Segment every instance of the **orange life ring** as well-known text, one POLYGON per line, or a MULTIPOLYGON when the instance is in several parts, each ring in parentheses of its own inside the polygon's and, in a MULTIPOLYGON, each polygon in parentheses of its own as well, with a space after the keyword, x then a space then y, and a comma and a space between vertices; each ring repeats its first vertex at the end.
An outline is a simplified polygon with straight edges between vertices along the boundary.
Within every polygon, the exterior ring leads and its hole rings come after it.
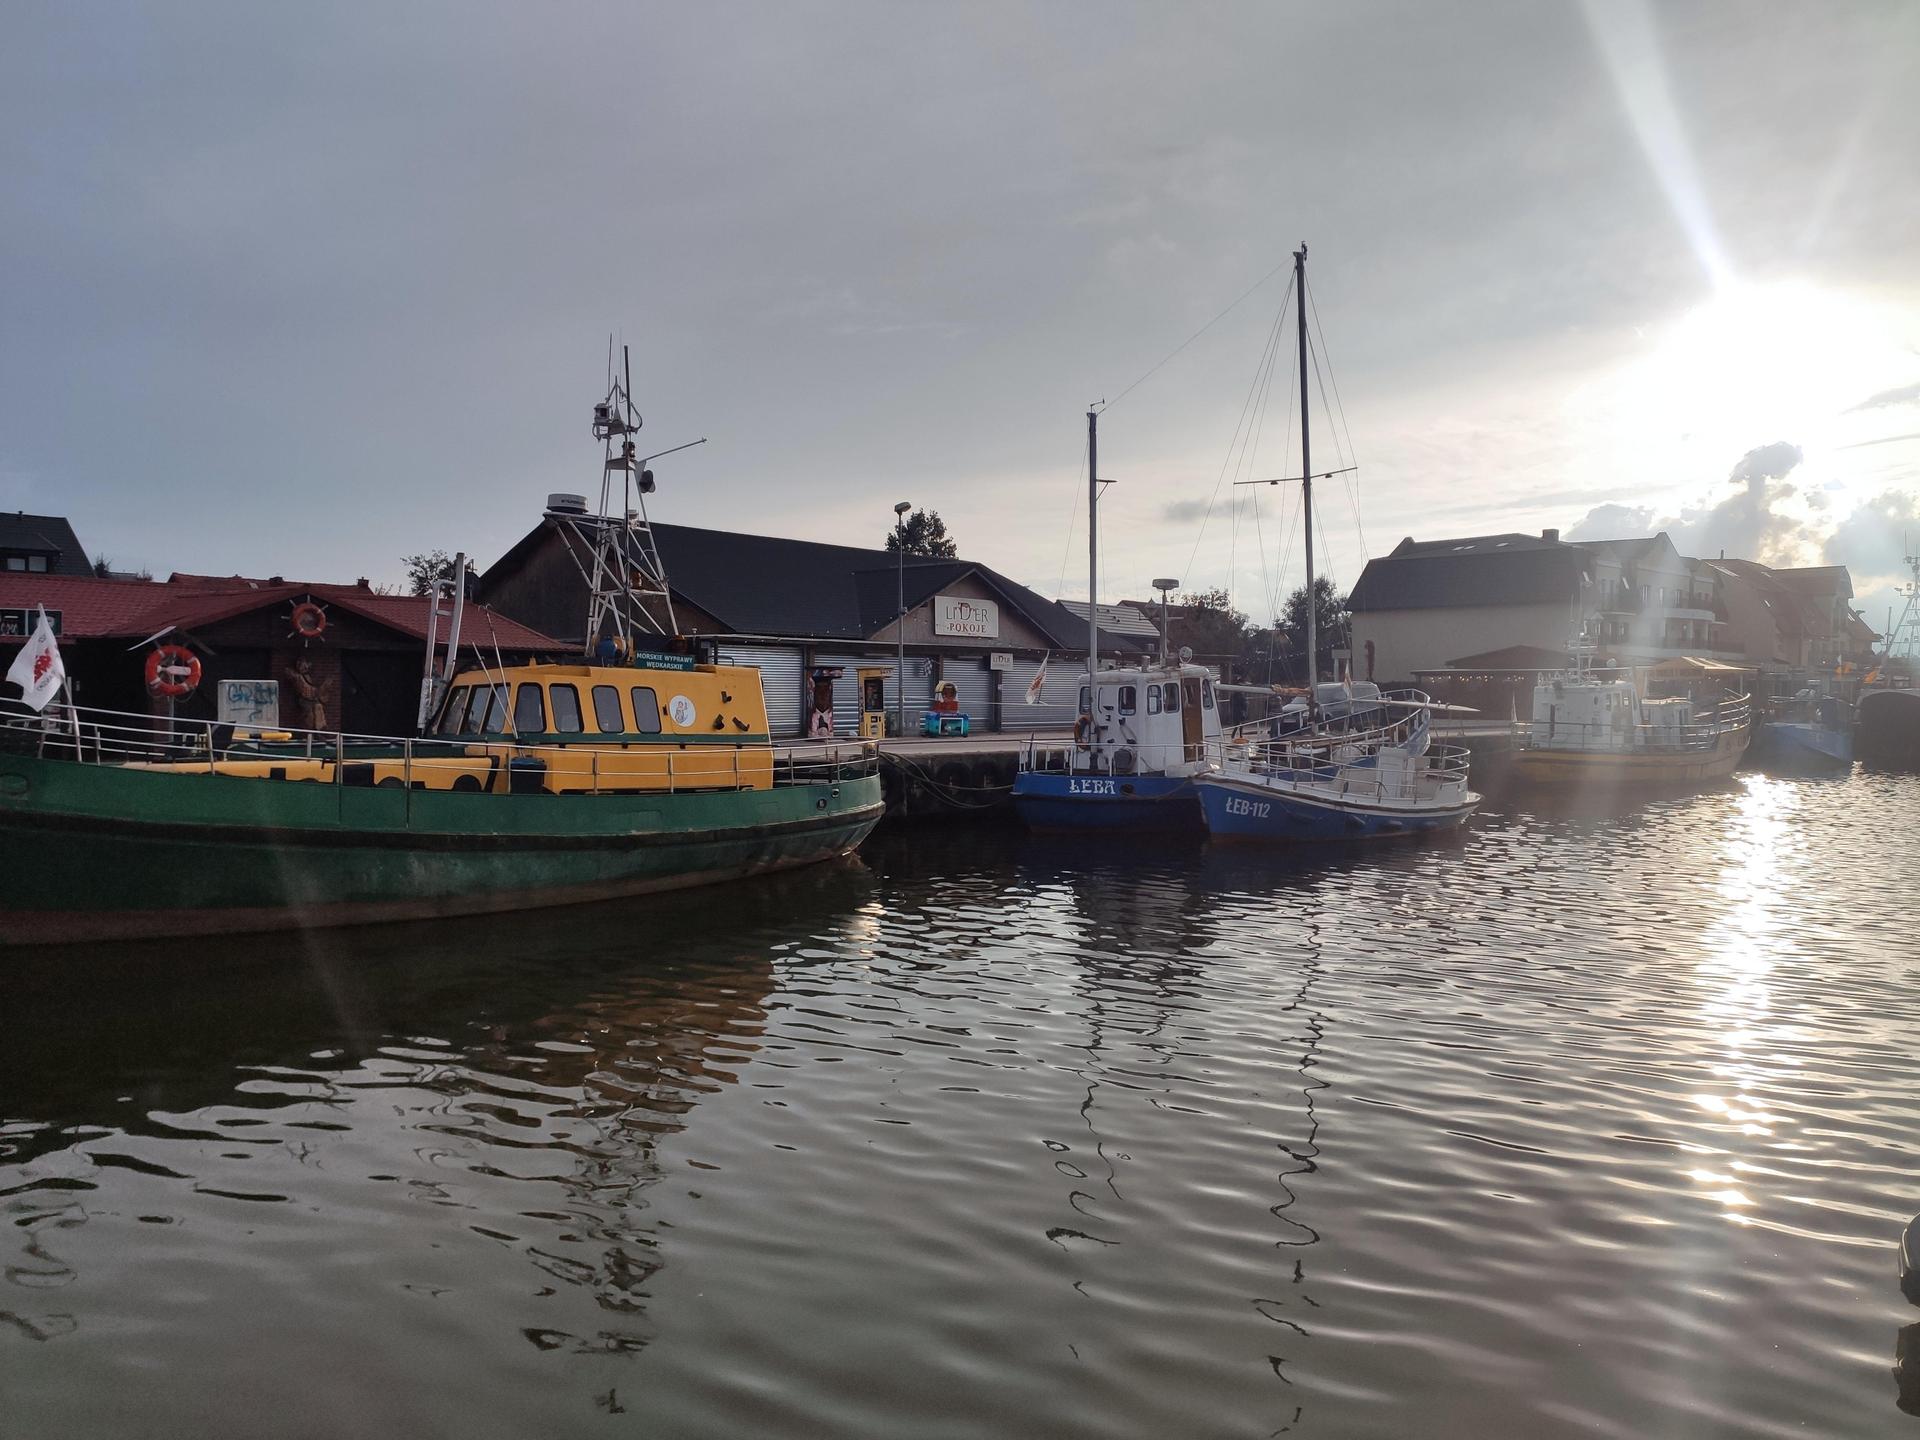
POLYGON ((327 628, 327 618, 323 608, 310 600, 294 606, 291 617, 294 635, 308 639, 318 638, 327 628))
POLYGON ((161 697, 178 698, 191 694, 201 680, 202 668, 199 658, 183 645, 167 644, 156 647, 150 654, 144 666, 145 683, 150 692, 161 697))

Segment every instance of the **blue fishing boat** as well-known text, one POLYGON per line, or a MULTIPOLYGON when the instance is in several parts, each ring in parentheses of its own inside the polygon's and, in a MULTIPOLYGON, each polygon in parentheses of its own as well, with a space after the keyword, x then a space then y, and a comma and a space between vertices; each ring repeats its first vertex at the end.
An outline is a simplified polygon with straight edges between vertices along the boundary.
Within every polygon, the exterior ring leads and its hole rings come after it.
POLYGON ((1781 704, 1762 728, 1756 748, 1760 762, 1784 767, 1845 768, 1853 762, 1853 733, 1847 706, 1840 698, 1806 689, 1781 704))
MULTIPOLYGON (((1363 691, 1348 683, 1318 683, 1316 605, 1306 606, 1307 690, 1305 696, 1256 730, 1235 732, 1219 747, 1218 763, 1193 781, 1211 838, 1225 841, 1304 842, 1409 836, 1459 828, 1481 801, 1468 787, 1468 754, 1462 747, 1434 745, 1431 731, 1432 699, 1413 689, 1384 694, 1369 684, 1363 691)), ((1311 368, 1307 334, 1306 246, 1294 252, 1301 434, 1302 519, 1307 595, 1314 595, 1312 485, 1317 476, 1312 472, 1307 387, 1311 368)))
POLYGON ((1200 830, 1203 823, 1194 781, 1221 740, 1219 701, 1212 673, 1203 667, 1178 660, 1159 665, 1101 670, 1081 680, 1076 737, 1072 740, 1032 740, 1024 750, 1013 793, 1016 809, 1028 827, 1040 830, 1200 830))
MULTIPOLYGON (((1088 670, 1081 681, 1072 740, 1031 740, 1023 751, 1011 796, 1017 812, 1030 828, 1046 831, 1199 831, 1203 823, 1193 778, 1207 768, 1221 737, 1219 701, 1212 671, 1190 662, 1189 652, 1170 657, 1163 627, 1159 664, 1099 669, 1100 633, 1098 604, 1089 602, 1088 670)), ((1089 597, 1098 596, 1097 467, 1097 411, 1088 411, 1089 597)), ((1045 667, 1030 686, 1029 701, 1036 700, 1045 678, 1045 667)))

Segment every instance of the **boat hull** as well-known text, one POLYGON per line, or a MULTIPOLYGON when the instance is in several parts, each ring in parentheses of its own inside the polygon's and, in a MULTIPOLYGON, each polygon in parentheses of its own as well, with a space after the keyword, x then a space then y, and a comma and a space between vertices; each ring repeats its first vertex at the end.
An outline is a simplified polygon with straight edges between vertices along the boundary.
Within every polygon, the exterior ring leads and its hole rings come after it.
POLYGON ((1768 762, 1785 766, 1842 767, 1851 764, 1853 757, 1852 735, 1847 731, 1791 722, 1775 722, 1764 726, 1755 748, 1760 758, 1768 762))
POLYGON ((1730 776, 1746 753, 1749 735, 1745 729, 1722 736, 1711 750, 1661 752, 1523 748, 1514 757, 1515 772, 1527 781, 1538 785, 1596 788, 1636 786, 1683 786, 1704 784, 1730 776))
POLYGON ((1154 776, 1088 776, 1026 771, 1016 777, 1012 797, 1017 813, 1029 828, 1043 832, 1100 831, 1202 831, 1204 820, 1192 777, 1154 776))
POLYGON ((1855 744, 1859 758, 1875 764, 1906 768, 1920 768, 1920 689, 1868 690, 1861 695, 1857 709, 1855 744))
POLYGON ((738 878, 831 858, 857 847, 883 814, 877 776, 749 791, 580 795, 498 795, 373 788, 132 770, 18 756, 0 757, 0 862, 7 876, 0 945, 277 930, 488 913, 623 897, 738 878))
POLYGON ((1195 783, 1210 838, 1232 843, 1295 843, 1397 838, 1452 830, 1466 824, 1480 800, 1471 794, 1459 805, 1373 804, 1318 795, 1308 788, 1292 789, 1229 776, 1204 776, 1195 783))

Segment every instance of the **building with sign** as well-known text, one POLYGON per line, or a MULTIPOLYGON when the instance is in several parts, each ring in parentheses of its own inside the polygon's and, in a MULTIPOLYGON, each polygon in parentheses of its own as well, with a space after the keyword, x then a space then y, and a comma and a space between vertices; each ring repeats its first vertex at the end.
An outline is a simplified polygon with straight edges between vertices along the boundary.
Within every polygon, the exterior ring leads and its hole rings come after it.
MULTIPOLYGON (((893 714, 902 696, 897 647, 905 645, 904 700, 910 717, 928 709, 936 686, 951 683, 974 731, 1070 727, 1087 645, 1086 620, 986 566, 961 559, 900 558, 888 551, 656 523, 650 528, 667 574, 678 628, 723 662, 759 667, 775 735, 801 735, 816 683, 829 684, 836 734, 853 734, 876 698, 893 714), (1024 703, 1030 681, 1047 665, 1039 704, 1024 703)), ((583 642, 588 585, 555 524, 545 519, 484 572, 479 597, 501 613, 547 633, 583 642)), ((1134 658, 1150 647, 1142 638, 1103 633, 1102 655, 1134 658)))

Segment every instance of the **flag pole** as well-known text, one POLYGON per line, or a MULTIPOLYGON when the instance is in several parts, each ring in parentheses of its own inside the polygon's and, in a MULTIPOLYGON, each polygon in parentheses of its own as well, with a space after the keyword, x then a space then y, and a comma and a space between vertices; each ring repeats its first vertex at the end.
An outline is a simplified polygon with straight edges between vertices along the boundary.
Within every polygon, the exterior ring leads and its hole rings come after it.
MULTIPOLYGON (((72 687, 71 680, 62 661, 61 670, 61 687, 69 713, 75 742, 75 758, 78 762, 84 758, 82 751, 82 731, 72 687)), ((51 624, 43 602, 38 605, 40 624, 46 626, 51 637, 51 624)))

